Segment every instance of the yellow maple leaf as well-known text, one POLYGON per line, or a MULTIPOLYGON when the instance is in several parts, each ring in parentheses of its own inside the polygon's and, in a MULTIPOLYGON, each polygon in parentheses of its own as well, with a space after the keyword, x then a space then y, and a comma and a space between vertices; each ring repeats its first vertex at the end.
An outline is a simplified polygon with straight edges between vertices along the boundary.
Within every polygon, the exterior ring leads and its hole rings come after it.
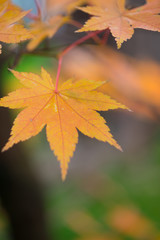
POLYGON ((25 87, 12 92, 6 97, 5 97, 0 100, 0 106, 12 108, 26 108, 21 111, 15 120, 11 132, 11 136, 3 149, 4 152, 18 142, 26 140, 33 136, 37 135, 42 129, 46 125, 47 138, 51 147, 61 164, 62 174, 62 179, 64 180, 66 176, 69 161, 73 154, 78 140, 78 134, 77 129, 81 131, 84 134, 92 138, 96 138, 101 141, 108 142, 112 145, 121 150, 121 148, 111 135, 109 127, 105 124, 105 120, 94 110, 103 111, 111 109, 124 108, 125 110, 126 107, 100 92, 94 91, 98 87, 105 83, 104 82, 100 82, 81 80, 75 82, 69 80, 62 84, 57 93, 52 80, 49 74, 42 68, 41 73, 41 77, 32 73, 21 73, 11 70, 15 77, 18 78, 25 87))
POLYGON ((125 0, 106 0, 108 1, 103 0, 99 1, 95 4, 95 0, 90 0, 93 1, 95 5, 94 6, 90 6, 79 8, 81 10, 89 14, 93 15, 85 24, 81 29, 76 32, 90 31, 103 30, 109 28, 117 43, 117 47, 120 48, 123 42, 131 38, 134 32, 134 28, 138 28, 160 32, 160 0, 148 0, 146 4, 142 6, 129 10, 125 9, 125 0))
POLYGON ((29 13, 29 11, 22 11, 19 7, 15 6, 8 1, 1 0, 0 3, 1 4, 0 7, 0 41, 7 43, 17 43, 25 40, 31 38, 31 36, 30 32, 26 29, 24 27, 22 24, 18 23, 16 23, 29 13))

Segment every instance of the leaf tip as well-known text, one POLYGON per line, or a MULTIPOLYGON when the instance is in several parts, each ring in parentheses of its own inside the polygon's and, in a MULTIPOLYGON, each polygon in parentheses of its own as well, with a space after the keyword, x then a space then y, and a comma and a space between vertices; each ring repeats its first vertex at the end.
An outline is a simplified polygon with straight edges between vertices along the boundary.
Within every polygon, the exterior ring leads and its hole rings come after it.
POLYGON ((123 152, 123 150, 121 146, 120 145, 118 149, 122 152, 123 152))
POLYGON ((63 183, 66 179, 68 167, 68 164, 63 165, 63 162, 61 165, 61 176, 63 183))
POLYGON ((6 144, 2 149, 1 151, 2 153, 8 150, 8 148, 6 148, 6 144))
POLYGON ((9 70, 13 75, 15 71, 15 70, 10 68, 8 68, 8 72, 9 70))
POLYGON ((121 43, 117 43, 117 49, 120 49, 122 44, 121 43))
POLYGON ((116 144, 115 147, 122 152, 123 152, 123 151, 122 147, 118 144, 116 144))
POLYGON ((83 27, 75 31, 75 33, 79 33, 83 32, 83 27))
POLYGON ((123 41, 119 38, 118 37, 114 40, 116 40, 117 48, 118 49, 120 49, 122 45, 123 41))
POLYGON ((61 172, 62 181, 64 182, 66 179, 67 173, 67 169, 62 169, 61 172))
POLYGON ((2 149, 1 152, 4 152, 11 148, 11 147, 16 143, 12 141, 12 137, 11 136, 5 145, 2 149))

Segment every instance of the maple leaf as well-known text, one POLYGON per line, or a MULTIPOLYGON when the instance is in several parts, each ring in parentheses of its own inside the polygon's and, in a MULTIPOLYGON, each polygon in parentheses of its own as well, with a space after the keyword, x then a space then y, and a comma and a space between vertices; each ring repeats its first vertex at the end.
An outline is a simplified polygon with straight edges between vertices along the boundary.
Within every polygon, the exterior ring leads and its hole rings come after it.
POLYGON ((125 9, 125 0, 103 0, 97 2, 94 6, 80 7, 79 9, 89 14, 93 15, 85 24, 81 29, 76 32, 90 31, 103 30, 109 28, 117 43, 117 47, 120 48, 123 42, 131 38, 134 32, 134 28, 138 28, 160 32, 160 0, 148 0, 146 4, 142 6, 129 10, 125 9))
POLYGON ((22 24, 16 23, 29 13, 29 11, 21 11, 19 7, 15 6, 8 1, 1 0, 0 3, 4 2, 3 3, 0 7, 0 41, 7 43, 17 43, 25 40, 31 38, 31 36, 30 32, 26 29, 24 27, 22 24))
POLYGON ((57 93, 56 91, 50 75, 42 68, 41 73, 41 77, 32 73, 21 73, 11 70, 15 77, 18 78, 25 87, 12 92, 6 97, 2 98, 0 101, 0 106, 12 108, 26 108, 21 111, 15 120, 11 132, 11 136, 3 149, 4 152, 18 142, 26 140, 33 136, 37 135, 42 129, 46 125, 47 138, 50 144, 51 149, 52 149, 60 162, 62 173, 62 179, 64 180, 66 176, 69 161, 73 154, 78 138, 78 134, 77 129, 81 131, 84 134, 92 138, 96 138, 101 141, 108 142, 112 145, 121 150, 121 148, 111 135, 109 127, 105 124, 105 120, 94 110, 105 111, 111 109, 124 108, 125 110, 126 107, 100 92, 94 91, 98 87, 105 83, 104 82, 100 82, 81 80, 75 82, 69 80, 62 84, 57 93))

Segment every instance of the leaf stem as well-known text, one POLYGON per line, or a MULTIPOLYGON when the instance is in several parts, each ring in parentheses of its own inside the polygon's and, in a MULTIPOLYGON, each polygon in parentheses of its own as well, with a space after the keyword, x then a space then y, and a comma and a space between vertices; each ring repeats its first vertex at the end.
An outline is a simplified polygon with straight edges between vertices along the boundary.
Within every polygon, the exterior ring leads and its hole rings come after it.
POLYGON ((78 28, 81 28, 83 25, 77 21, 73 19, 70 19, 68 22, 68 24, 72 25, 78 28))
POLYGON ((92 32, 81 38, 76 41, 62 51, 59 56, 62 57, 65 55, 75 47, 81 44, 87 40, 94 37, 95 36, 103 31, 102 29, 102 31, 98 31, 92 32))
POLYGON ((35 0, 35 4, 37 9, 37 14, 40 18, 41 14, 41 9, 40 4, 38 0, 35 0))
POLYGON ((101 45, 105 45, 108 41, 108 39, 110 34, 110 30, 111 29, 107 28, 104 33, 103 38, 101 41, 101 45))
POLYGON ((30 12, 27 14, 27 18, 31 19, 31 20, 35 21, 39 19, 39 16, 34 14, 30 12))
POLYGON ((70 51, 75 47, 81 44, 87 40, 94 37, 95 36, 101 32, 103 31, 94 31, 96 32, 92 32, 81 38, 76 41, 69 46, 64 49, 59 55, 58 62, 58 67, 56 79, 55 90, 54 89, 55 93, 58 93, 58 86, 59 80, 61 69, 63 57, 70 51))
MULTIPOLYGON (((73 19, 69 19, 71 20, 67 23, 70 24, 78 28, 80 28, 84 25, 82 24, 77 21, 73 19)), ((95 42, 95 43, 100 44, 101 44, 102 41, 101 38, 100 38, 96 35, 92 37, 95 42)))
POLYGON ((41 11, 40 4, 38 0, 35 0, 36 10, 37 8, 37 14, 35 14, 31 12, 30 11, 27 15, 28 18, 34 21, 39 20, 41 16, 41 11))
POLYGON ((62 62, 62 59, 64 58, 60 57, 58 63, 58 67, 56 79, 55 89, 55 93, 58 93, 58 86, 60 74, 62 62))

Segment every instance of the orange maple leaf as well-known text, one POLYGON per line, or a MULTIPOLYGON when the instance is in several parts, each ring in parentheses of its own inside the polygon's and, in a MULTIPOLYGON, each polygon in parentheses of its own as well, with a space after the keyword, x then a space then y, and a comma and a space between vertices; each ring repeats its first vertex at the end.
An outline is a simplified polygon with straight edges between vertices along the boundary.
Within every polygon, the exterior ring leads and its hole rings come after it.
POLYGON ((30 32, 26 29, 24 27, 22 24, 16 23, 29 13, 29 11, 25 11, 19 10, 21 9, 16 6, 15 6, 8 1, 0 0, 0 4, 2 4, 0 7, 0 41, 7 43, 17 43, 21 41, 23 41, 32 37, 30 32))
POLYGON ((128 11, 125 7, 125 0, 102 0, 97 2, 94 6, 90 6, 78 8, 81 10, 92 15, 93 15, 85 24, 81 29, 76 32, 90 31, 103 30, 109 28, 117 43, 117 47, 120 48, 123 42, 131 38, 134 32, 134 28, 138 28, 160 32, 160 0, 147 0, 147 4, 133 9, 128 11))
POLYGON ((12 92, 6 97, 2 98, 0 101, 0 106, 12 108, 24 108, 15 120, 11 132, 11 136, 3 149, 4 152, 18 142, 26 140, 33 136, 37 135, 42 129, 46 125, 47 138, 51 147, 61 164, 62 174, 62 179, 64 180, 66 176, 69 161, 73 154, 78 138, 78 134, 77 129, 81 131, 84 134, 92 138, 94 137, 101 141, 108 142, 112 145, 121 150, 121 148, 111 135, 109 127, 105 124, 105 120, 94 110, 103 111, 111 109, 124 108, 125 110, 126 107, 100 92, 94 91, 97 87, 101 86, 105 82, 100 82, 81 80, 74 82, 70 79, 61 85, 58 92, 55 91, 55 87, 49 74, 42 68, 41 73, 41 77, 32 73, 21 73, 11 70, 15 77, 18 78, 25 87, 12 92))

